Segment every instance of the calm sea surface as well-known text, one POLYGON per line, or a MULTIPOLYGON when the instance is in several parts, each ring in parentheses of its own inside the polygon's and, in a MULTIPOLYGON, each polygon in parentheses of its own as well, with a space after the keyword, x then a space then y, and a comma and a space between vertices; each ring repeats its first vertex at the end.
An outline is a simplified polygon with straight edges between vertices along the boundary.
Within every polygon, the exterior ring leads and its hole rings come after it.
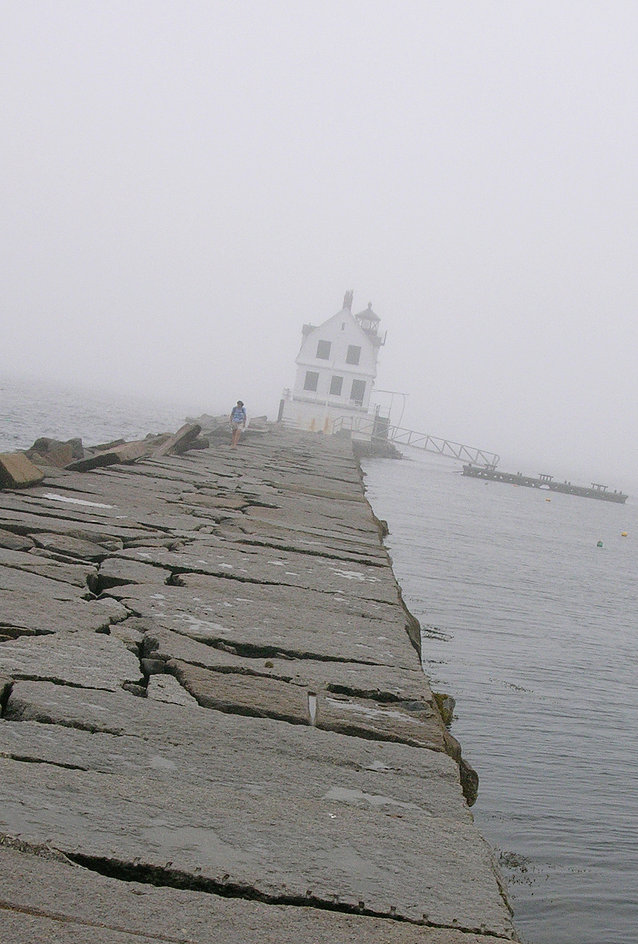
POLYGON ((176 408, 140 398, 110 394, 102 396, 92 393, 81 393, 50 384, 8 380, 0 377, 0 451, 29 448, 37 438, 44 436, 64 440, 79 436, 87 447, 119 438, 130 440, 143 437, 150 432, 174 431, 184 422, 185 408, 176 408))
MULTIPOLYGON (((473 811, 480 829, 500 855, 519 932, 532 944, 628 944, 638 938, 638 499, 621 506, 556 494, 547 500, 545 492, 461 478, 455 465, 442 459, 420 457, 412 461, 370 460, 365 464, 368 495, 378 516, 388 519, 391 531, 387 543, 408 604, 423 626, 423 663, 435 689, 453 694, 458 704, 452 730, 480 777, 479 799, 473 811)), ((101 398, 0 380, 0 451, 27 447, 41 434, 61 439, 81 435, 87 444, 178 428, 185 411, 129 398, 101 398)))
POLYGON ((545 492, 463 478, 452 464, 438 457, 411 461, 370 460, 365 463, 368 496, 378 516, 388 519, 391 532, 387 543, 410 609, 423 625, 423 663, 435 689, 453 694, 457 704, 452 730, 480 777, 479 799, 473 811, 480 829, 500 855, 517 926, 524 939, 535 944, 617 944, 638 941, 638 501, 620 505, 556 494, 547 502, 545 492))

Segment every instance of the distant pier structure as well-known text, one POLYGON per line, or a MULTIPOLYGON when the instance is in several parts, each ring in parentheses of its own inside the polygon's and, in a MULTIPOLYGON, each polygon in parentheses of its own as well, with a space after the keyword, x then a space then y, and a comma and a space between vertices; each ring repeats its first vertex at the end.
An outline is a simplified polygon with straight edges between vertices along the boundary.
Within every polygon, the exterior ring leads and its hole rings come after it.
POLYGON ((491 466, 481 466, 471 463, 463 465, 463 475, 476 478, 561 493, 619 503, 625 503, 629 495, 619 491, 610 489, 605 485, 598 483, 592 483, 590 487, 574 485, 567 481, 562 482, 556 481, 552 475, 541 473, 536 477, 524 475, 520 472, 514 473, 502 472, 491 466))

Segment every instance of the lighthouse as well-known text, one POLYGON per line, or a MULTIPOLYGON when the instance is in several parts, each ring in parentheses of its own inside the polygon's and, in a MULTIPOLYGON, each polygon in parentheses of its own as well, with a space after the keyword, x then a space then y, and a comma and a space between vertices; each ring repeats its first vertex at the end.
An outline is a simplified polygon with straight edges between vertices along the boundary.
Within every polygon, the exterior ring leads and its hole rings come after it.
POLYGON ((385 341, 379 330, 381 318, 372 310, 372 304, 357 314, 352 314, 353 291, 346 291, 341 310, 317 326, 310 324, 303 324, 301 345, 296 360, 297 369, 293 388, 285 390, 278 417, 291 426, 307 430, 332 433, 336 418, 366 417, 369 413, 371 396, 376 378, 378 354, 385 341))

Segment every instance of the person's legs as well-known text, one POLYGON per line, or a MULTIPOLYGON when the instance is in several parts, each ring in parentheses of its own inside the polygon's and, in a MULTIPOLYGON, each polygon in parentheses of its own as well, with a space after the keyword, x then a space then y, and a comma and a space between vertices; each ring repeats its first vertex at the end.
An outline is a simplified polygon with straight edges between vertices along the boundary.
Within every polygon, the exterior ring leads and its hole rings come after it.
POLYGON ((232 435, 231 448, 236 448, 239 440, 240 434, 240 428, 237 424, 233 428, 232 435))

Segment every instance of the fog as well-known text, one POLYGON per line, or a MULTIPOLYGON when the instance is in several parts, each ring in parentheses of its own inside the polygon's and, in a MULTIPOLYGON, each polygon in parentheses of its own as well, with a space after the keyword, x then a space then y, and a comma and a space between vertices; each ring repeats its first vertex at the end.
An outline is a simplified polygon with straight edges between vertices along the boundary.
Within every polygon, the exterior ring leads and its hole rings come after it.
POLYGON ((17 0, 1 3, 3 251, 1 371, 184 403, 192 410, 225 411, 240 396, 251 412, 275 416, 282 388, 293 384, 303 322, 320 323, 340 309, 345 289, 355 290, 354 312, 371 302, 388 336, 379 361, 378 387, 407 393, 403 425, 499 452, 504 468, 572 474, 621 486, 638 479, 636 319, 638 10, 633 2, 486 2, 355 0, 312 2, 17 0))

